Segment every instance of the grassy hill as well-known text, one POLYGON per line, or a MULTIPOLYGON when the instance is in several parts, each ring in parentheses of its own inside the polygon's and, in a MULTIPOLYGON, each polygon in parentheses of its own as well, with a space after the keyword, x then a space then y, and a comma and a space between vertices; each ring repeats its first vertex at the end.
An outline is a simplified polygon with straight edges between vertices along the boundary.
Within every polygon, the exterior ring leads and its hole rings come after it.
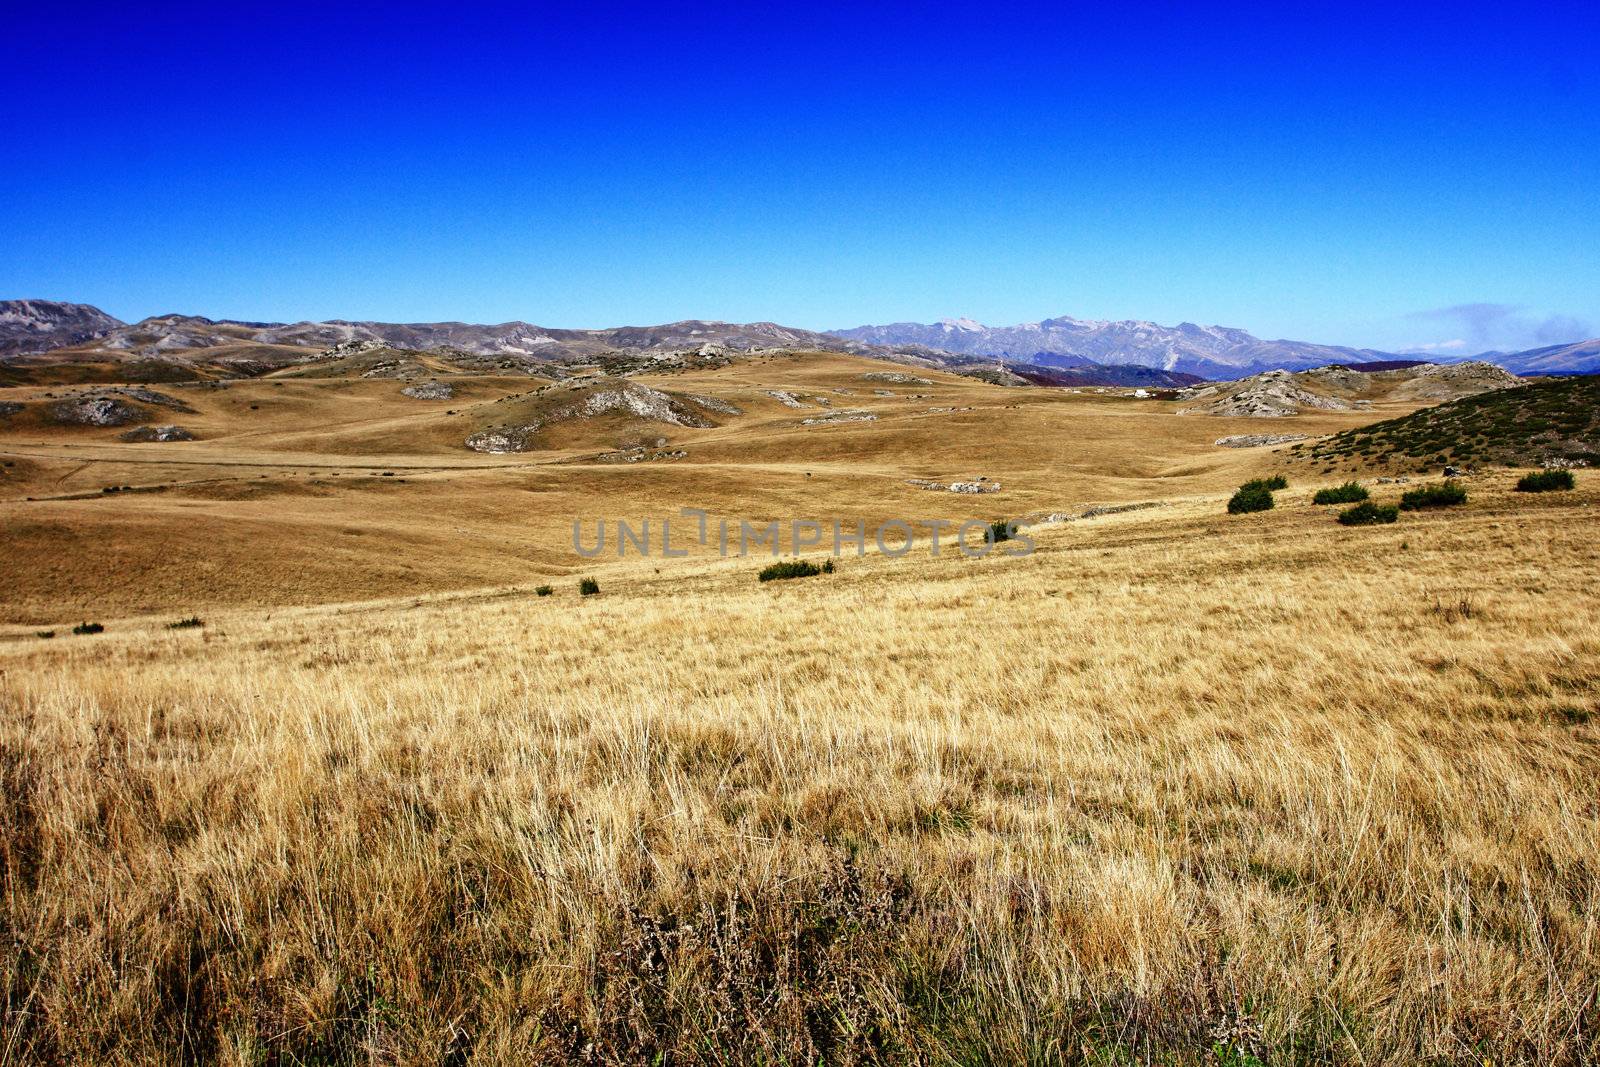
POLYGON ((1401 417, 1347 430, 1319 442, 1294 449, 1316 459, 1335 463, 1349 460, 1394 463, 1535 466, 1551 460, 1600 464, 1600 376, 1581 376, 1481 394, 1423 409, 1401 417))

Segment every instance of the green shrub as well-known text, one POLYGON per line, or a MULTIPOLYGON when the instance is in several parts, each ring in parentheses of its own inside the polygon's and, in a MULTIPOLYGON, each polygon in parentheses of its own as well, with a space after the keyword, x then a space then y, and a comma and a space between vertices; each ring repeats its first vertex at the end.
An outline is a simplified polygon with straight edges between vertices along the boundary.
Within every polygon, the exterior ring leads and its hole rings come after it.
POLYGON ((1570 470, 1550 470, 1527 475, 1520 479, 1515 488, 1518 492, 1540 492, 1570 490, 1574 488, 1574 479, 1570 470))
POLYGON ((1014 535, 1014 522, 1002 519, 991 523, 985 536, 987 541, 992 544, 996 544, 1011 540, 1014 535))
POLYGON ((579 592, 581 596, 597 595, 600 591, 600 587, 598 581, 591 577, 587 577, 580 580, 579 587, 579 592))
POLYGON ((1228 503, 1227 509, 1229 514, 1238 514, 1269 510, 1274 507, 1274 499, 1270 490, 1246 485, 1236 492, 1228 503))
POLYGON ((544 597, 552 595, 554 591, 550 585, 542 585, 535 588, 535 596, 544 597))
POLYGON ((1285 476, 1280 474, 1266 478, 1249 480, 1241 486, 1241 490, 1258 490, 1273 491, 1286 489, 1288 484, 1285 476))
POLYGON ((833 558, 828 558, 823 562, 821 569, 824 574, 831 574, 835 572, 835 564, 833 558))
POLYGON ((195 628, 200 628, 204 626, 203 622, 198 616, 193 616, 167 624, 167 629, 171 630, 195 628))
POLYGON ((1353 503, 1367 500, 1369 496, 1368 490, 1354 481, 1349 481, 1340 486, 1320 489, 1314 494, 1313 503, 1319 505, 1353 503))
POLYGON ((758 575, 758 580, 764 583, 769 581, 813 576, 824 572, 822 568, 805 560, 784 560, 772 564, 762 569, 758 575))
POLYGON ((56 632, 53 630, 42 630, 40 631, 36 631, 36 637, 40 639, 52 639, 56 636, 56 632))
POLYGON ((1425 486, 1404 492, 1399 506, 1401 510, 1416 510, 1447 507, 1465 503, 1467 496, 1465 489, 1455 481, 1444 482, 1425 486))
POLYGON ((87 635, 98 634, 104 631, 103 625, 97 622, 89 622, 85 621, 74 627, 72 632, 76 635, 87 635))
POLYGON ((1377 505, 1368 499, 1341 512, 1337 521, 1341 524, 1349 526, 1383 524, 1389 524, 1397 521, 1399 509, 1393 505, 1377 505))

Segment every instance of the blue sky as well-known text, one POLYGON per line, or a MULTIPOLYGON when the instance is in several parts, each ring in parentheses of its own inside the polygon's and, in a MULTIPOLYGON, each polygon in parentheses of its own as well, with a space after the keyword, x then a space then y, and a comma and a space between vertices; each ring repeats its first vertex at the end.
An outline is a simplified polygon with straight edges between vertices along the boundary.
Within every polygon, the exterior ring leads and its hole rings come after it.
POLYGON ((85 300, 128 320, 171 310, 238 319, 527 320, 556 327, 644 324, 690 317, 775 321, 815 328, 966 315, 996 325, 1059 315, 1220 323, 1275 337, 1376 346, 1518 347, 1600 334, 1600 16, 1593 5, 1299 8, 968 5, 937 12, 861 2, 846 6, 367 6, 9 5, 0 57, 0 296, 85 300))

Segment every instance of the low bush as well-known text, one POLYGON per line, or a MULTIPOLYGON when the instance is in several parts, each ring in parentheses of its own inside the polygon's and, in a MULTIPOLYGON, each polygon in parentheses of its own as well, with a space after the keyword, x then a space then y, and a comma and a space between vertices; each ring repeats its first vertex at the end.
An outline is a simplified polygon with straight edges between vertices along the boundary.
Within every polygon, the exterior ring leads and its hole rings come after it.
POLYGON ((1369 491, 1354 481, 1349 481, 1339 486, 1319 489, 1314 496, 1313 503, 1317 505, 1352 503, 1369 500, 1369 491))
POLYGON ((758 580, 764 583, 769 581, 813 576, 824 572, 824 568, 805 560, 784 560, 772 564, 762 569, 758 575, 758 580))
POLYGON ((53 630, 42 630, 36 632, 35 636, 40 639, 52 639, 56 636, 56 632, 53 630))
POLYGON ((76 635, 88 635, 103 633, 104 628, 102 624, 95 622, 89 622, 85 621, 74 627, 72 632, 76 635))
POLYGON ((193 616, 167 624, 168 630, 173 630, 195 628, 200 628, 204 626, 203 622, 198 616, 193 616))
POLYGON ((1280 474, 1266 478, 1249 480, 1241 486, 1240 490, 1263 490, 1268 492, 1286 489, 1288 484, 1285 476, 1280 474))
POLYGON ((833 559, 831 558, 825 560, 821 567, 822 572, 826 574, 832 574, 835 570, 835 564, 833 559))
POLYGON ((1275 503, 1272 492, 1264 488, 1246 485, 1236 492, 1229 501, 1227 508, 1229 514, 1239 514, 1273 509, 1275 503))
POLYGON ((1574 478, 1570 470, 1550 470, 1527 475, 1520 479, 1515 488, 1519 492, 1539 492, 1571 490, 1575 487, 1574 478))
POLYGON ((1384 524, 1397 522, 1399 508, 1393 505, 1377 505, 1368 499, 1339 513, 1338 522, 1346 526, 1384 524))
POLYGON ((1455 481, 1447 481, 1418 488, 1404 492, 1399 506, 1401 510, 1416 510, 1448 507, 1465 503, 1467 496, 1465 489, 1455 481))
POLYGON ((992 544, 996 544, 1010 540, 1014 537, 1015 529, 1014 523, 1009 520, 996 520, 991 523, 985 539, 992 544))
POLYGON ((579 592, 581 596, 597 595, 600 591, 600 587, 598 581, 591 577, 587 577, 580 580, 579 587, 579 592))
POLYGON ((544 597, 552 595, 554 591, 550 585, 540 585, 534 589, 535 596, 544 597))

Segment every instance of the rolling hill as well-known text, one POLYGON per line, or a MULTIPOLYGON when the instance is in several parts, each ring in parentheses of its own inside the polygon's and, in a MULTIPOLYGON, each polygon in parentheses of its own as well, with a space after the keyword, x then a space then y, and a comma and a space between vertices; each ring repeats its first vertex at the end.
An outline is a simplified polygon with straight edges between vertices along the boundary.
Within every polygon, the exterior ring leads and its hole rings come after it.
POLYGON ((1294 447, 1309 460, 1327 463, 1374 462, 1413 465, 1440 465, 1585 466, 1600 465, 1600 377, 1581 376, 1487 392, 1418 410, 1405 416, 1347 430, 1321 441, 1294 447))

